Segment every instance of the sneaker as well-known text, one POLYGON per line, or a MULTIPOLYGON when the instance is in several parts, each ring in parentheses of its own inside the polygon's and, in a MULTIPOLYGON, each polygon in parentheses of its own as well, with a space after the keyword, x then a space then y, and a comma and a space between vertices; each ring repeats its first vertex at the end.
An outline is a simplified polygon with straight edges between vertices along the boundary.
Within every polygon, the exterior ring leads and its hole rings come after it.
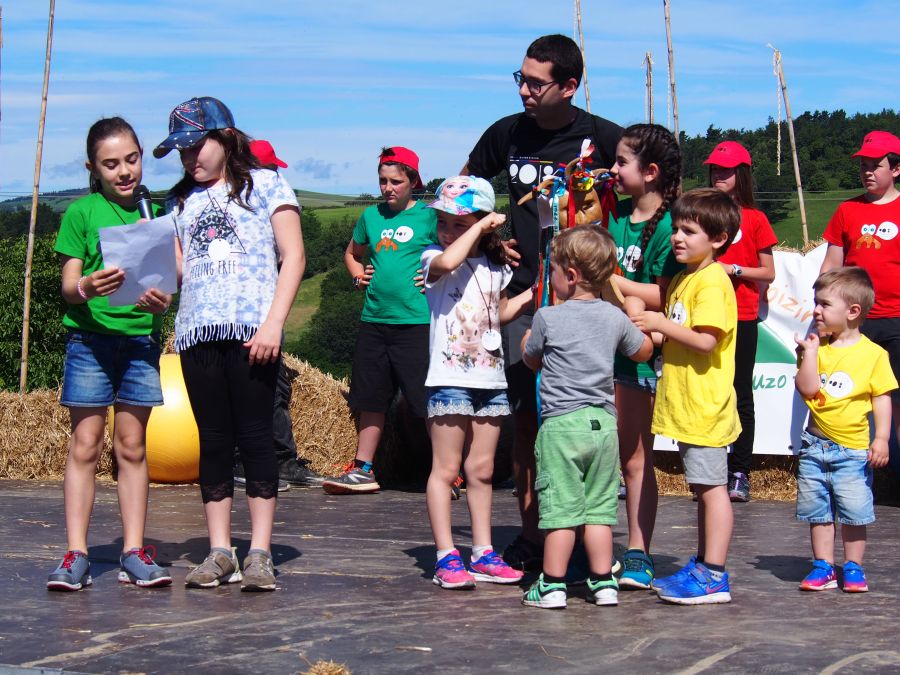
POLYGON ((651 589, 658 592, 664 587, 673 583, 678 584, 682 583, 690 573, 695 566, 697 562, 696 556, 691 556, 687 564, 671 575, 659 578, 654 578, 650 585, 651 589))
POLYGON ((120 557, 120 571, 118 575, 118 581, 122 583, 130 583, 142 587, 159 587, 171 585, 172 579, 169 571, 157 565, 154 560, 156 553, 155 547, 151 545, 139 549, 135 548, 122 553, 120 557))
POLYGON ((308 465, 308 461, 288 459, 279 466, 279 478, 290 486, 303 487, 318 487, 322 485, 324 477, 313 471, 308 465))
POLYGON ((474 589, 476 584, 474 576, 466 569, 457 550, 454 550, 436 563, 433 579, 433 583, 445 589, 474 589))
POLYGON ((846 561, 843 566, 843 584, 842 591, 849 593, 859 593, 869 591, 864 570, 860 565, 852 561, 846 561))
POLYGON ((369 493, 379 491, 380 487, 371 471, 365 471, 352 462, 347 465, 339 476, 324 479, 322 486, 325 492, 329 494, 344 494, 369 493))
MULTIPOLYGON (((234 485, 246 488, 246 478, 244 472, 243 465, 239 462, 234 467, 234 485)), ((279 478, 277 490, 280 493, 289 490, 291 486, 286 480, 279 478)))
POLYGON ((714 579, 709 569, 701 563, 696 563, 693 569, 678 582, 671 583, 663 587, 659 592, 659 597, 664 601, 676 604, 689 605, 727 603, 731 601, 728 573, 724 572, 719 580, 714 579))
POLYGON ((268 552, 257 549, 249 551, 244 561, 241 591, 250 592, 272 591, 276 590, 275 572, 271 556, 268 552))
POLYGON ((744 473, 740 472, 736 472, 729 475, 728 482, 728 491, 729 497, 732 502, 741 502, 745 503, 751 501, 750 492, 750 484, 749 477, 744 473))
POLYGON ((812 570, 800 583, 799 589, 805 591, 819 591, 838 588, 837 577, 833 566, 825 560, 819 559, 814 560, 812 570))
POLYGON ((567 598, 566 585, 563 583, 545 583, 543 573, 541 573, 538 579, 523 596, 522 603, 527 606, 549 609, 565 609, 567 605, 567 598))
POLYGON ((511 568, 494 550, 488 550, 479 558, 475 561, 470 561, 469 569, 474 580, 500 584, 515 584, 523 578, 524 572, 511 568))
POLYGON ((67 591, 76 591, 92 584, 92 579, 90 575, 90 565, 88 557, 84 552, 75 550, 68 550, 57 568, 48 577, 47 586, 48 590, 67 591))
POLYGON ((532 542, 526 539, 520 534, 516 538, 504 551, 502 557, 507 564, 516 569, 528 572, 538 572, 542 571, 543 563, 543 545, 532 542))
POLYGON ((210 552, 203 563, 189 572, 185 580, 185 586, 193 588, 211 588, 216 587, 223 583, 227 584, 242 581, 242 575, 237 559, 235 549, 214 548, 210 552))
POLYGON ((622 476, 621 471, 619 475, 620 477, 618 489, 618 499, 622 500, 626 499, 627 493, 627 489, 622 476))
POLYGON ((643 551, 638 549, 630 549, 625 552, 622 560, 624 569, 619 579, 619 585, 624 588, 643 589, 650 589, 654 576, 654 566, 652 558, 643 551))
POLYGON ((587 580, 587 587, 589 592, 593 598, 595 604, 603 606, 608 605, 618 605, 618 590, 619 584, 614 576, 610 580, 593 582, 589 577, 587 580))
POLYGON ((454 480, 450 487, 450 496, 451 500, 458 500, 461 498, 461 494, 464 484, 464 478, 460 473, 454 480))

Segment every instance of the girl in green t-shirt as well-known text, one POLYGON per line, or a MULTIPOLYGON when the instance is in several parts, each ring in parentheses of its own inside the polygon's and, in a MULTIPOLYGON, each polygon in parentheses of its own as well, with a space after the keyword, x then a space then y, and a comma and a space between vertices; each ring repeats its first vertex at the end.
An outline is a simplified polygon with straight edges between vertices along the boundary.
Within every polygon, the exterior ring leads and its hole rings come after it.
POLYGON ((117 488, 123 528, 123 549, 118 580, 144 587, 171 585, 170 573, 153 562, 154 548, 143 544, 148 494, 148 475, 145 444, 146 429, 152 407, 163 404, 159 373, 159 338, 160 316, 171 304, 171 296, 150 288, 133 306, 110 306, 108 297, 124 283, 125 270, 104 266, 97 233, 101 228, 136 223, 141 217, 132 196, 142 177, 142 150, 133 128, 124 120, 117 117, 99 120, 89 130, 86 142, 91 194, 72 203, 63 217, 55 248, 60 255, 62 268, 62 294, 69 307, 63 322, 69 330, 61 403, 70 410, 71 429, 64 481, 67 551, 60 565, 49 575, 47 587, 52 590, 76 591, 92 583, 87 552, 87 532, 94 499, 95 470, 102 451, 108 406, 114 406, 113 450, 118 464, 117 488))
MULTIPOLYGON (((621 216, 608 227, 617 244, 617 257, 623 275, 616 277, 617 285, 626 298, 625 311, 662 308, 668 283, 679 268, 671 249, 671 221, 668 210, 679 194, 682 159, 680 149, 673 134, 661 125, 635 124, 624 131, 616 150, 616 161, 611 170, 616 182, 616 191, 632 198, 623 205, 621 216)), ((658 493, 653 460, 653 435, 650 430, 656 384, 654 358, 647 364, 617 358, 615 365, 615 389, 620 455, 626 491, 625 496, 629 535, 620 584, 624 588, 649 588, 654 576, 654 568, 649 549, 657 511, 658 493)))

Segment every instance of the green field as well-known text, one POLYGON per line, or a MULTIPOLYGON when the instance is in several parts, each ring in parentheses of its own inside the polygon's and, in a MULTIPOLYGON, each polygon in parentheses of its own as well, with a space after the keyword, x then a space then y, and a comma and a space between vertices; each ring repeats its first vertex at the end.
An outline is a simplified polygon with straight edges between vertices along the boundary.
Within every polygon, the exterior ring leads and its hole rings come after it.
MULTIPOLYGON (((861 193, 861 189, 852 189, 810 193, 804 191, 804 201, 809 239, 813 241, 820 239, 827 224, 840 202, 855 196, 861 193)), ((798 197, 794 192, 789 201, 788 215, 784 219, 771 223, 782 245, 798 248, 803 248, 803 239, 798 197)), ((758 198, 759 205, 765 206, 765 198, 758 198)), ((784 200, 779 194, 779 202, 784 200)))
POLYGON ((319 306, 321 285, 326 273, 322 273, 306 279, 302 283, 299 291, 284 326, 285 342, 291 344, 295 342, 305 326, 319 306))

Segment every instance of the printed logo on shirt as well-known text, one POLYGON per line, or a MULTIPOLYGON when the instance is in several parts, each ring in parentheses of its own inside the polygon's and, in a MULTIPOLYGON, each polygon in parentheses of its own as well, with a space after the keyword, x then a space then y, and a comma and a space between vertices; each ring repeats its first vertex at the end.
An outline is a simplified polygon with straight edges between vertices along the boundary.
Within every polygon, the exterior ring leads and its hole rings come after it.
POLYGON ((742 238, 742 230, 739 228, 733 240, 732 241, 732 245, 737 244, 742 238))
POLYGON ((511 185, 520 185, 523 189, 530 190, 539 183, 552 175, 556 169, 555 163, 534 158, 519 158, 510 156, 508 170, 511 185))
POLYGON ((668 318, 679 325, 685 325, 687 318, 687 310, 684 304, 679 301, 674 304, 671 309, 668 318))
POLYGON ((883 241, 889 241, 895 238, 898 233, 898 226, 894 223, 890 221, 885 221, 878 225, 870 223, 861 225, 860 230, 860 235, 856 242, 856 249, 864 247, 868 249, 871 248, 880 249, 883 241))
POLYGON ((617 247, 617 258, 620 265, 626 272, 637 272, 637 267, 636 266, 641 257, 641 248, 637 245, 632 245, 625 249, 622 247, 617 247))
POLYGON ((375 247, 375 251, 378 252, 383 248, 386 250, 398 250, 398 246, 397 242, 404 243, 411 240, 414 234, 413 229, 405 225, 395 229, 388 229, 382 230, 380 240, 375 247))
POLYGON ((217 274, 230 274, 237 271, 237 261, 231 259, 232 253, 245 254, 246 252, 228 212, 224 212, 211 202, 203 211, 190 228, 190 242, 185 260, 192 261, 190 273, 192 278, 217 274))
POLYGON ((845 372, 837 371, 831 374, 820 373, 821 389, 830 396, 835 399, 839 399, 847 396, 853 391, 854 383, 850 375, 845 372))

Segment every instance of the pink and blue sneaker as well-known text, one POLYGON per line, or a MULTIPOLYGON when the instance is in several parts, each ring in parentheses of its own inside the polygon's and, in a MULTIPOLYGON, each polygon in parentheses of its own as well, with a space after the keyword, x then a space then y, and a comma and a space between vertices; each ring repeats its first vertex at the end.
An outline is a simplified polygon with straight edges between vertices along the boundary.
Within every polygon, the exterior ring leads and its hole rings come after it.
POLYGON ((719 574, 713 572, 702 563, 696 563, 693 569, 686 576, 663 587, 658 592, 659 596, 663 601, 676 604, 689 605, 727 603, 731 601, 729 582, 727 571, 719 574))
POLYGON ((502 584, 512 584, 520 582, 525 572, 511 568, 495 551, 489 549, 478 559, 470 562, 470 571, 475 580, 491 583, 502 584))
POLYGON ((475 579, 465 567, 457 550, 453 550, 436 563, 433 579, 433 583, 445 589, 474 589, 476 584, 475 579))
POLYGON ((866 592, 869 590, 864 570, 860 565, 852 561, 846 561, 843 567, 843 584, 842 591, 849 593, 857 593, 866 592))
POLYGON ((822 559, 815 559, 810 573, 800 582, 799 589, 805 591, 821 591, 837 588, 837 580, 834 568, 832 564, 822 559))

